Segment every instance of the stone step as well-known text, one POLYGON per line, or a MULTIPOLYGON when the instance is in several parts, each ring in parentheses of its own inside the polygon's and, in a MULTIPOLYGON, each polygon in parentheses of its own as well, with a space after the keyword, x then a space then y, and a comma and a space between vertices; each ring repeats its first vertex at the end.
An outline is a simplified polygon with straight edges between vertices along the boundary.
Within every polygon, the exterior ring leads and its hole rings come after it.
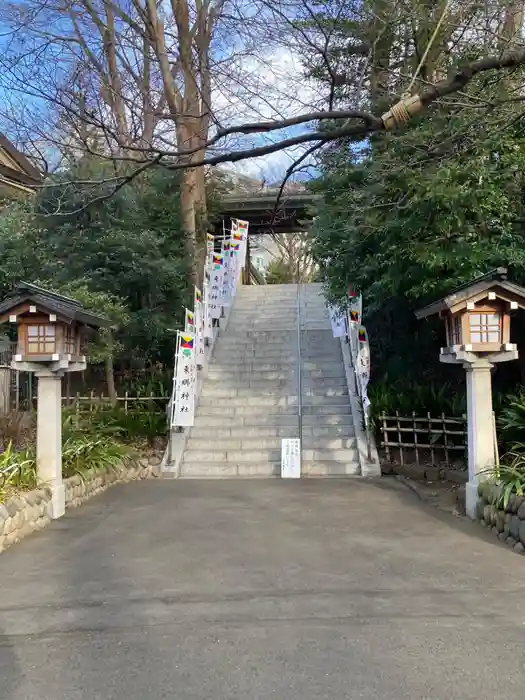
POLYGON ((280 446, 276 448, 265 448, 249 450, 222 450, 190 449, 186 450, 183 457, 183 465, 187 462, 193 462, 202 463, 207 462, 218 463, 222 462, 243 463, 255 462, 256 463, 262 463, 267 462, 280 463, 281 455, 280 446))
MULTIPOLYGON (((205 382, 202 395, 210 396, 214 395, 224 397, 232 396, 271 395, 298 395, 298 376, 293 376, 286 380, 249 381, 233 376, 222 380, 209 380, 205 382)), ((346 380, 330 378, 322 381, 309 379, 303 375, 301 384, 303 396, 310 395, 320 395, 324 396, 337 395, 348 395, 346 380)))
POLYGON ((223 360, 220 364, 213 359, 208 371, 213 372, 217 370, 222 373, 230 374, 236 371, 240 374, 244 374, 251 375, 255 372, 259 372, 263 373, 270 372, 287 372, 294 371, 298 363, 292 358, 285 362, 255 362, 251 360, 248 362, 243 362, 233 357, 228 360, 223 360))
MULTIPOLYGON (((225 406, 209 405, 198 405, 196 416, 228 416, 232 417, 245 416, 257 416, 261 419, 270 413, 273 415, 293 415, 297 417, 297 405, 270 406, 252 405, 248 406, 244 405, 239 406, 223 405, 225 406)), ((346 407, 341 407, 341 414, 346 407)))
POLYGON ((334 405, 333 403, 333 399, 329 399, 331 404, 315 405, 302 405, 303 418, 309 416, 320 417, 324 415, 336 415, 351 414, 350 404, 347 398, 346 399, 347 403, 334 405))
MULTIPOLYGON (((187 443, 187 452, 191 453, 195 451, 208 451, 218 454, 228 453, 241 450, 250 453, 260 450, 281 450, 281 437, 262 437, 258 436, 250 437, 239 436, 235 437, 209 437, 208 439, 200 437, 193 437, 193 431, 187 443)), ((302 440, 303 452, 318 451, 333 451, 338 453, 343 450, 356 449, 356 438, 339 438, 307 436, 303 435, 302 440)))
MULTIPOLYGON (((273 384, 266 382, 246 385, 240 382, 236 387, 229 382, 205 383, 202 391, 201 398, 225 398, 237 399, 243 397, 247 398, 297 396, 298 390, 298 383, 296 378, 295 381, 291 381, 281 384, 273 384)), ((314 385, 303 381, 301 387, 301 395, 306 404, 309 397, 335 397, 348 396, 348 389, 345 382, 335 386, 324 383, 314 385)))
POLYGON ((311 477, 338 477, 361 476, 361 471, 356 453, 355 460, 344 464, 340 463, 302 460, 302 477, 306 478, 311 477))
MULTIPOLYGON (((227 407, 280 407, 289 406, 296 407, 298 403, 297 395, 283 395, 282 393, 268 394, 263 392, 257 395, 251 394, 244 396, 218 397, 211 395, 202 395, 199 402, 199 407, 215 406, 216 408, 227 407)), ((346 406, 349 402, 347 389, 345 394, 321 395, 304 392, 302 395, 302 403, 303 407, 314 408, 325 408, 328 403, 330 407, 346 406)))
POLYGON ((220 367, 229 371, 233 371, 229 368, 238 368, 239 371, 250 372, 254 369, 262 371, 276 370, 280 370, 291 365, 297 366, 297 358, 292 356, 281 358, 258 358, 250 357, 248 358, 236 357, 233 352, 230 356, 218 359, 214 354, 210 367, 220 367))
MULTIPOLYGON (((243 364, 265 362, 269 363, 298 362, 298 354, 296 350, 292 350, 278 353, 273 351, 266 352, 262 349, 255 352, 248 352, 244 353, 233 350, 228 351, 219 347, 213 354, 213 363, 221 365, 233 364, 243 364)), ((328 362, 342 362, 341 354, 331 353, 317 353, 301 354, 301 363, 303 366, 309 363, 313 363, 319 365, 328 362)))
MULTIPOLYGON (((236 440, 255 438, 283 438, 298 437, 298 426, 297 421, 294 425, 284 426, 251 426, 247 425, 237 426, 225 426, 215 427, 207 425, 196 425, 191 429, 190 439, 196 438, 213 439, 232 438, 236 440)), ((307 426, 303 425, 302 430, 303 439, 311 437, 336 439, 337 438, 354 438, 354 425, 349 425, 307 426)))
MULTIPOLYGON (((210 478, 275 477, 280 478, 281 466, 280 461, 258 463, 254 462, 225 462, 221 463, 186 461, 182 463, 180 478, 210 478)), ((351 462, 344 464, 329 462, 312 462, 303 460, 301 474, 303 478, 324 477, 345 477, 360 476, 360 468, 358 462, 351 462)))
MULTIPOLYGON (((216 381, 228 381, 232 376, 240 380, 238 381, 251 381, 255 382, 288 380, 296 375, 297 369, 295 366, 286 370, 266 370, 268 371, 254 370, 249 372, 245 371, 242 372, 224 368, 217 365, 210 365, 207 375, 207 380, 216 381)), ((302 366, 301 370, 304 377, 320 382, 328 379, 341 380, 347 381, 342 363, 341 362, 340 364, 329 369, 306 370, 302 366)))
POLYGON ((293 323, 297 326, 297 313, 295 308, 269 309, 260 305, 248 311, 244 312, 238 309, 233 310, 231 318, 237 326, 242 326, 247 327, 252 326, 256 326, 269 322, 277 324, 284 322, 293 323))
POLYGON ((331 463, 348 464, 354 462, 358 463, 358 454, 354 441, 354 446, 344 449, 324 449, 308 448, 302 450, 302 459, 306 462, 320 462, 331 463))
POLYGON ((219 428, 226 428, 239 426, 246 427, 279 427, 298 430, 298 426, 299 420, 297 411, 289 413, 268 413, 268 411, 244 412, 242 410, 237 414, 221 411, 216 414, 204 413, 200 416, 198 410, 195 420, 195 428, 200 427, 219 428))
POLYGON ((306 413, 302 415, 302 421, 303 429, 306 427, 316 426, 320 427, 335 426, 345 426, 353 428, 353 419, 350 411, 344 413, 343 411, 335 412, 336 413, 320 414, 319 412, 315 414, 306 413))
MULTIPOLYGON (((294 425, 286 426, 252 426, 246 425, 240 426, 216 427, 195 425, 191 430, 190 439, 214 439, 231 438, 237 440, 256 438, 277 438, 277 439, 298 437, 298 423, 297 419, 294 425)), ((313 428, 303 429, 303 435, 305 430, 313 430, 313 428)))
POLYGON ((280 459, 279 462, 269 463, 265 462, 257 463, 225 463, 217 464, 204 462, 186 461, 182 463, 180 478, 248 478, 257 478, 280 477, 280 459))
POLYGON ((294 407, 297 412, 297 396, 283 396, 282 394, 266 396, 263 395, 259 396, 251 394, 247 396, 222 398, 206 395, 201 396, 199 403, 199 409, 205 407, 212 406, 219 410, 223 407, 231 407, 235 408, 250 407, 294 407))

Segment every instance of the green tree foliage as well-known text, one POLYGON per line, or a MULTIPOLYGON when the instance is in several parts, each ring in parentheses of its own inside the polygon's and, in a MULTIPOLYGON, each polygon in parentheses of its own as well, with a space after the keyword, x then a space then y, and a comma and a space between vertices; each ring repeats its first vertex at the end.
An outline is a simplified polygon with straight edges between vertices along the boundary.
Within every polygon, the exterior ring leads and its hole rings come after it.
POLYGON ((509 267, 515 281, 525 282, 524 178, 525 136, 520 127, 497 133, 473 117, 452 121, 448 115, 436 111, 430 120, 423 120, 416 130, 384 137, 379 144, 347 145, 325 157, 322 175, 314 187, 324 195, 324 204, 315 223, 314 252, 322 268, 331 297, 339 299, 350 284, 362 290, 367 323, 371 337, 375 375, 418 380, 431 374, 441 375, 436 355, 441 342, 440 323, 416 321, 413 310, 499 265, 509 267))
POLYGON ((265 280, 267 284, 288 284, 296 281, 296 273, 289 261, 287 261, 283 258, 276 258, 271 261, 268 266, 265 275, 265 280))
POLYGON ((114 320, 113 333, 101 337, 97 345, 92 347, 93 357, 101 361, 113 355, 126 366, 144 367, 159 362, 171 366, 174 340, 172 329, 182 322, 182 309, 189 299, 187 284, 187 269, 179 220, 178 198, 178 177, 161 170, 147 172, 142 179, 108 199, 103 199, 109 185, 104 182, 112 173, 102 164, 86 161, 55 177, 51 186, 44 189, 35 202, 14 203, 0 215, 0 294, 4 294, 20 279, 35 281, 77 298, 93 310, 114 320), (82 179, 89 184, 82 187, 72 183, 82 179), (75 212, 67 216, 62 216, 61 211, 75 212))

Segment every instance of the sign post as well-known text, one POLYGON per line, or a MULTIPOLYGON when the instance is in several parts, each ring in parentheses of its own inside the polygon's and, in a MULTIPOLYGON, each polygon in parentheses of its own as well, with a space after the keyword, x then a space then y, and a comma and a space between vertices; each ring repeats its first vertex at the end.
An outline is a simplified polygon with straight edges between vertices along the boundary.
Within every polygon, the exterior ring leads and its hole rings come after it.
POLYGON ((290 438, 281 440, 281 478, 290 478, 294 479, 301 478, 300 440, 299 438, 290 438))

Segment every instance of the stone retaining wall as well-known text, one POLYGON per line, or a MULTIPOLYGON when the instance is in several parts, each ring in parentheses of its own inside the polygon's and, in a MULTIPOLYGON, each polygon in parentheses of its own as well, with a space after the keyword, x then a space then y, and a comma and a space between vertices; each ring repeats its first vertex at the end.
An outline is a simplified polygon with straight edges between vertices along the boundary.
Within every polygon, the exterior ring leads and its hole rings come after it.
MULTIPOLYGON (((10 498, 4 503, 0 503, 0 553, 36 530, 40 530, 47 526, 51 520, 51 495, 49 489, 41 488, 32 491, 22 492, 10 498)), ((119 469, 101 470, 89 477, 74 476, 64 480, 65 491, 66 509, 75 508, 95 495, 101 493, 114 484, 128 482, 133 480, 159 477, 161 460, 159 456, 141 457, 135 464, 123 465, 119 469)))
POLYGON ((468 474, 466 470, 462 470, 436 466, 411 464, 400 465, 395 463, 383 462, 381 465, 381 470, 383 475, 395 474, 401 476, 417 481, 429 481, 438 482, 439 480, 460 484, 465 484, 468 480, 468 474))
POLYGON ((500 540, 507 543, 513 550, 521 554, 525 553, 525 498, 514 495, 510 496, 508 504, 505 509, 498 505, 500 500, 501 488, 494 484, 486 482, 479 485, 478 519, 481 525, 491 529, 500 540))

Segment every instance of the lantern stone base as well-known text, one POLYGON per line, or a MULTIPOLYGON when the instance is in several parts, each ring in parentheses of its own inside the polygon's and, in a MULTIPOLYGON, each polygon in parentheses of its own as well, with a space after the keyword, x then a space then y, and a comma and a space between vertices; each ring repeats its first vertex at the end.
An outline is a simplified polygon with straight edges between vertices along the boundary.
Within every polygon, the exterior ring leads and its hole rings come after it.
POLYGON ((51 486, 51 515, 52 519, 56 519, 62 517, 65 513, 66 506, 65 487, 63 483, 56 483, 51 486))
POLYGON ((478 481, 470 481, 465 484, 465 511, 467 516, 473 520, 477 520, 477 506, 479 501, 478 488, 478 481))

